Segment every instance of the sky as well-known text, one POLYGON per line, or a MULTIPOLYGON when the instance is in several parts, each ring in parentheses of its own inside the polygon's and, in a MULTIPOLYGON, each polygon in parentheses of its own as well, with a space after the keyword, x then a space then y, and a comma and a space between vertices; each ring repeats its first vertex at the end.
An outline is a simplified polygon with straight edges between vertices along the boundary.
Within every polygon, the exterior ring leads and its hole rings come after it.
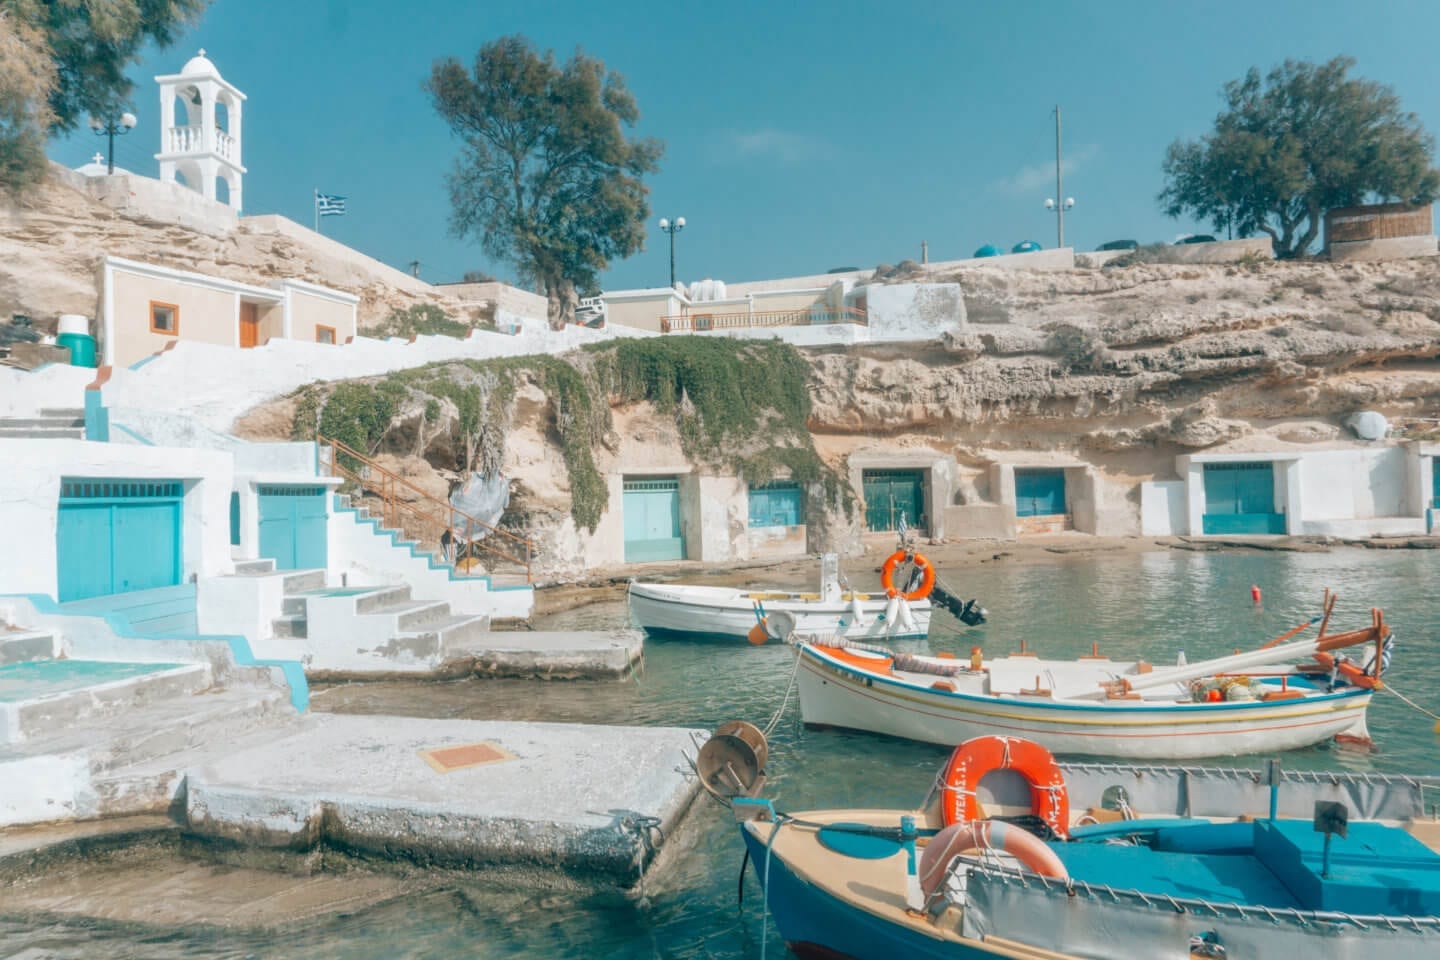
MULTIPOLYGON (((645 249, 602 274, 604 290, 667 285, 669 241, 657 220, 684 216, 688 225, 674 237, 678 279, 757 280, 918 259, 925 240, 931 261, 966 258, 982 245, 1056 244, 1056 216, 1043 206, 1055 193, 1055 106, 1063 119, 1064 192, 1076 201, 1064 220, 1066 244, 1085 251, 1111 240, 1170 241, 1209 225, 1164 217, 1156 201, 1167 144, 1204 135, 1214 123, 1224 82, 1290 58, 1322 61, 1343 53, 1357 58, 1357 74, 1391 85, 1429 130, 1440 133, 1440 84, 1434 83, 1440 5, 1430 0, 1207 0, 1184 4, 1146 0, 1008 3, 730 0, 726 3, 569 0, 215 0, 199 22, 167 50, 148 49, 131 72, 138 126, 115 143, 116 165, 155 177, 159 144, 157 74, 175 73, 202 46, 225 78, 247 95, 243 126, 246 214, 278 213, 311 225, 314 189, 347 197, 347 215, 322 219, 322 232, 394 266, 441 283, 478 269, 512 280, 513 267, 488 260, 475 240, 451 234, 446 176, 461 149, 422 89, 435 59, 452 56, 469 65, 482 43, 517 32, 563 59, 579 47, 624 76, 642 111, 635 133, 665 141, 661 170, 647 179, 652 194, 645 249)), ((50 145, 52 159, 77 167, 106 144, 84 128, 50 145)))

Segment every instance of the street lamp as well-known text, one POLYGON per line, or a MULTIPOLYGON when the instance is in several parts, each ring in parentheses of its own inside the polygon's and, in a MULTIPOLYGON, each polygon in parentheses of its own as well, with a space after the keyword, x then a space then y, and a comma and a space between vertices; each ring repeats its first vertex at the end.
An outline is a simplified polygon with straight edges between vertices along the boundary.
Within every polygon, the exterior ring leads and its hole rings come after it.
POLYGON ((685 228, 686 222, 684 217, 677 217, 673 222, 665 218, 661 218, 659 222, 659 228, 669 235, 670 265, 670 286, 672 290, 675 285, 675 234, 685 228))
POLYGON ((124 135, 136 126, 137 118, 133 113, 125 112, 116 117, 111 117, 104 120, 92 115, 90 119, 90 126, 95 133, 100 136, 106 136, 108 140, 108 158, 107 173, 113 176, 114 170, 113 156, 114 146, 114 138, 118 135, 124 135))
POLYGON ((1054 211, 1057 216, 1057 248, 1065 247, 1064 234, 1064 212, 1075 205, 1074 197, 1064 197, 1061 146, 1061 112, 1058 104, 1055 108, 1056 178, 1056 196, 1045 200, 1045 209, 1054 211))

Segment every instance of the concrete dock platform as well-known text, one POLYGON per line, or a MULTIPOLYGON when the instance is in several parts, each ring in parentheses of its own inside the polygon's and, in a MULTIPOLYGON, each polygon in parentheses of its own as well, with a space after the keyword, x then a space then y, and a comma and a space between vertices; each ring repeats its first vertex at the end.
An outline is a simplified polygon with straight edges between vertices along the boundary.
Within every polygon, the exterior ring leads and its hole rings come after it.
POLYGON ((607 878, 626 886, 635 882, 684 814, 699 788, 682 753, 695 751, 691 731, 677 728, 619 727, 312 714, 291 732, 264 744, 220 757, 186 772, 186 821, 190 833, 264 847, 304 851, 322 845, 360 854, 430 864, 469 867, 491 864, 524 864, 607 878))
POLYGON ((523 631, 485 633, 448 648, 447 666, 458 667, 454 672, 472 673, 482 677, 558 679, 601 679, 627 677, 643 657, 644 636, 641 631, 621 628, 607 631, 573 631, 551 632, 523 631))

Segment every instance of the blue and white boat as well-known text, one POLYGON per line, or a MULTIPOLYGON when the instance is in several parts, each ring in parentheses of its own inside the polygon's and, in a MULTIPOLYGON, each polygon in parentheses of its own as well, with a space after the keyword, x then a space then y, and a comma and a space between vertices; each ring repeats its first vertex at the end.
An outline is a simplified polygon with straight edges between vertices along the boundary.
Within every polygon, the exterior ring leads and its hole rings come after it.
POLYGON ((1259 649, 1204 661, 1160 668, 1144 661, 1113 661, 1098 654, 1071 660, 1042 659, 1026 653, 967 661, 869 648, 844 637, 792 637, 797 649, 797 688, 804 722, 810 726, 853 729, 946 745, 989 733, 1031 738, 1054 752, 1135 760, 1182 760, 1298 749, 1334 738, 1369 744, 1366 712, 1387 658, 1390 632, 1378 610, 1368 628, 1326 635, 1329 602, 1319 636, 1305 640, 1290 639, 1311 624, 1307 623, 1259 649), (1337 650, 1368 645, 1368 661, 1350 662, 1337 650))
MULTIPOLYGON (((987 818, 946 824, 943 788, 917 810, 816 810, 782 814, 768 800, 730 797, 770 915, 786 945, 799 957, 856 960, 996 958, 1113 960, 1117 958, 1434 958, 1440 953, 1440 821, 1427 812, 1425 798, 1440 796, 1440 778, 1281 771, 1274 761, 1267 770, 1076 764, 1060 765, 1069 814, 1056 831, 1032 814, 1058 785, 1028 783, 1013 770, 992 769, 975 795, 987 818)), ((1024 742, 1010 739, 1003 755, 1024 742)))

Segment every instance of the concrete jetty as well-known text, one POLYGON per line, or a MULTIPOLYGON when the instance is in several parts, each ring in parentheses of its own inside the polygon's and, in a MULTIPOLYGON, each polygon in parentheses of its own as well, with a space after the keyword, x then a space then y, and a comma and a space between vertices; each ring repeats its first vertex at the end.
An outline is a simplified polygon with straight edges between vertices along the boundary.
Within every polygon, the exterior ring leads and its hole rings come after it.
POLYGON ((494 632, 471 639, 453 648, 448 664, 464 664, 464 672, 484 677, 556 679, 602 679, 627 677, 643 657, 644 634, 637 630, 620 628, 615 630, 546 632, 534 631, 494 632))
POLYGON ((674 728, 622 727, 312 714, 283 737, 214 759, 186 771, 186 820, 189 833, 264 847, 306 851, 323 844, 351 852, 439 865, 527 864, 608 877, 627 885, 637 880, 699 790, 682 753, 693 753, 697 731, 674 728))

